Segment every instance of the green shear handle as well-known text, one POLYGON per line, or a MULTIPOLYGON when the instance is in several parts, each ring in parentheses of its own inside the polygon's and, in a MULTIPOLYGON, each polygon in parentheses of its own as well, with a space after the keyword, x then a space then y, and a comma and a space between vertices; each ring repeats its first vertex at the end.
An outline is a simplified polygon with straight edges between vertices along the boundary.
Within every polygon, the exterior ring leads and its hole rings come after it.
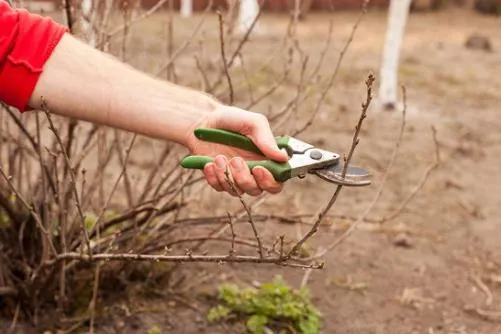
MULTIPOLYGON (((233 132, 221 129, 199 128, 194 131, 195 136, 199 139, 204 141, 217 143, 238 148, 264 156, 260 149, 253 143, 251 139, 243 135, 233 132)), ((248 167, 251 169, 257 166, 260 166, 265 168, 271 172, 277 182, 284 182, 291 178, 291 167, 288 162, 280 163, 270 160, 253 160, 251 161, 246 161, 248 167)), ((185 158, 181 161, 181 166, 188 169, 203 169, 207 163, 213 162, 213 158, 206 156, 197 156, 193 155, 185 158)), ((290 137, 287 136, 275 137, 278 148, 289 150, 290 149, 288 144, 290 137)))

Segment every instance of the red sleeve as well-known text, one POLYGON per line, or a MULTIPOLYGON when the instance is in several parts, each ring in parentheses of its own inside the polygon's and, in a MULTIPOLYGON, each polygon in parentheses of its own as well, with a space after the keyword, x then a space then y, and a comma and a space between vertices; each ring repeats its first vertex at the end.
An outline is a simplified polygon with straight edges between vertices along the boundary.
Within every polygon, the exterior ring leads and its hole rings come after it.
POLYGON ((67 29, 50 18, 45 18, 22 9, 12 9, 5 0, 0 0, 0 100, 24 112, 28 107, 27 105, 37 82, 43 70, 43 66, 67 29))

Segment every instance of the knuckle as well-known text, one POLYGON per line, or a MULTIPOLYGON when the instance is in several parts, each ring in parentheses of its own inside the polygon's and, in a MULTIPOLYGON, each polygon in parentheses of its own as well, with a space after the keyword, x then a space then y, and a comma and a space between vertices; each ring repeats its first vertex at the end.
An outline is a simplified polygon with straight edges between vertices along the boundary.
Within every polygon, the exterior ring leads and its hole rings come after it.
POLYGON ((282 186, 279 184, 268 184, 267 187, 267 191, 273 194, 279 193, 282 190, 282 186))
POLYGON ((223 190, 219 185, 215 184, 210 184, 211 188, 218 192, 221 192, 223 190))
POLYGON ((242 178, 243 179, 238 180, 238 185, 240 188, 247 189, 254 189, 256 185, 255 184, 250 178, 246 177, 242 178))
POLYGON ((256 117, 256 121, 257 119, 258 124, 263 125, 268 125, 269 122, 267 117, 265 115, 261 114, 255 114, 257 115, 256 117))
POLYGON ((266 117, 267 116, 261 113, 257 113, 256 111, 255 116, 255 118, 256 116, 258 120, 265 121, 267 122, 268 120, 268 118, 266 117))
POLYGON ((246 193, 252 196, 257 196, 261 195, 263 191, 260 189, 254 189, 251 191, 249 191, 246 193))
POLYGON ((216 187, 218 186, 218 182, 216 178, 213 176, 207 176, 206 178, 207 182, 210 186, 215 188, 216 187))
POLYGON ((217 179, 223 184, 228 184, 228 180, 226 175, 224 171, 222 170, 223 171, 219 171, 215 174, 217 175, 217 179))
POLYGON ((251 135, 254 131, 256 125, 252 122, 248 122, 250 123, 244 123, 241 125, 240 126, 240 130, 239 128, 240 133, 244 134, 245 135, 251 135))

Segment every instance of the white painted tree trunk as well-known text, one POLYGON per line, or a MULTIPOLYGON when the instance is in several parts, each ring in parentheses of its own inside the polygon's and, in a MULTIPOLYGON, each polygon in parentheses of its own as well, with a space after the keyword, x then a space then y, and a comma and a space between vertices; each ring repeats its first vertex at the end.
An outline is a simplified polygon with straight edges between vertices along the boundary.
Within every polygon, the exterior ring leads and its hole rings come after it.
POLYGON ((181 7, 180 12, 181 16, 187 18, 187 17, 191 17, 193 12, 193 0, 181 0, 181 7))
POLYGON ((392 108, 397 105, 398 95, 398 70, 400 51, 403 40, 405 28, 410 8, 411 0, 391 0, 389 9, 387 29, 380 72, 380 82, 379 99, 381 104, 386 107, 392 108))
MULTIPOLYGON (((241 33, 245 34, 249 30, 256 18, 259 12, 259 6, 257 0, 240 0, 239 17, 239 29, 241 33)), ((253 32, 257 31, 258 29, 257 23, 253 27, 253 32)))
POLYGON ((91 21, 93 4, 93 0, 82 0, 81 6, 82 14, 81 21, 83 32, 88 44, 95 47, 97 43, 95 32, 92 26, 91 21))

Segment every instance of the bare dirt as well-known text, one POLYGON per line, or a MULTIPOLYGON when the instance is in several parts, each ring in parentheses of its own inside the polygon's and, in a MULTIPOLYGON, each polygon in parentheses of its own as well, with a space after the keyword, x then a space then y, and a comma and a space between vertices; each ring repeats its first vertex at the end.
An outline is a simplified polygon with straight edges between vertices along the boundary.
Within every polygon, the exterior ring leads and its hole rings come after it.
MULTIPOLYGON (((397 217, 381 225, 365 222, 342 244, 324 257, 325 269, 311 271, 307 284, 324 318, 323 333, 362 334, 397 333, 501 333, 501 243, 501 179, 497 173, 501 162, 501 120, 499 110, 501 82, 501 22, 499 18, 483 16, 468 11, 448 10, 440 13, 413 13, 410 17, 401 57, 400 80, 407 87, 408 103, 406 130, 394 168, 389 174, 382 196, 367 219, 373 220, 393 212, 414 189, 435 159, 431 125, 436 127, 441 159, 440 166, 431 173, 423 187, 397 217), (466 49, 463 44, 472 33, 482 33, 491 39, 493 52, 466 49)), ((267 281, 280 273, 292 286, 299 287, 304 278, 305 270, 278 267, 273 265, 183 265, 177 275, 185 278, 179 285, 184 297, 172 297, 159 285, 154 301, 135 297, 133 288, 113 303, 109 302, 111 314, 97 333, 144 333, 155 324, 166 333, 241 333, 243 328, 237 326, 206 325, 204 313, 210 305, 201 295, 213 292, 217 284, 226 281, 247 284, 267 281)), ((364 18, 346 55, 337 79, 315 121, 299 138, 329 149, 347 152, 364 97, 364 80, 371 70, 378 76, 386 20, 385 13, 373 11, 364 18)), ((374 174, 374 183, 368 188, 344 189, 324 227, 307 245, 311 252, 330 244, 354 221, 337 216, 358 217, 370 203, 377 192, 394 148, 402 118, 401 112, 381 112, 375 103, 370 109, 353 162, 369 169, 374 174)), ((270 197, 253 209, 254 213, 283 215, 312 214, 326 203, 335 188, 310 175, 307 179, 289 181, 281 194, 270 197)), ((330 73, 359 13, 340 12, 331 14, 312 14, 297 28, 301 47, 315 59, 323 46, 330 19, 334 22, 333 40, 335 51, 329 54, 320 73, 330 73)), ((135 36, 132 44, 142 51, 129 60, 133 65, 147 71, 155 68, 152 54, 163 53, 156 41, 165 36, 164 18, 159 16, 150 20, 140 38, 135 36)), ((243 52, 256 62, 275 47, 286 29, 286 17, 265 15, 262 22, 266 32, 253 38, 243 52)), ((184 215, 221 214, 240 207, 238 200, 203 186, 199 190, 200 207, 184 215)), ((259 223, 260 231, 267 236, 287 233, 300 236, 307 231, 307 224, 259 223)), ((253 110, 265 112, 276 104, 282 106, 294 92, 294 88, 282 90, 253 110)), ((189 22, 177 20, 176 32, 179 45, 198 22, 196 18, 189 22)), ((179 59, 178 75, 192 71, 188 56, 179 59)), ((311 114, 311 106, 301 106, 299 123, 311 114)), ((208 35, 205 40, 212 42, 217 51, 217 39, 208 35)), ((260 80, 271 80, 274 73, 269 73, 260 80)), ((215 53, 212 58, 217 61, 219 54, 215 53)))

